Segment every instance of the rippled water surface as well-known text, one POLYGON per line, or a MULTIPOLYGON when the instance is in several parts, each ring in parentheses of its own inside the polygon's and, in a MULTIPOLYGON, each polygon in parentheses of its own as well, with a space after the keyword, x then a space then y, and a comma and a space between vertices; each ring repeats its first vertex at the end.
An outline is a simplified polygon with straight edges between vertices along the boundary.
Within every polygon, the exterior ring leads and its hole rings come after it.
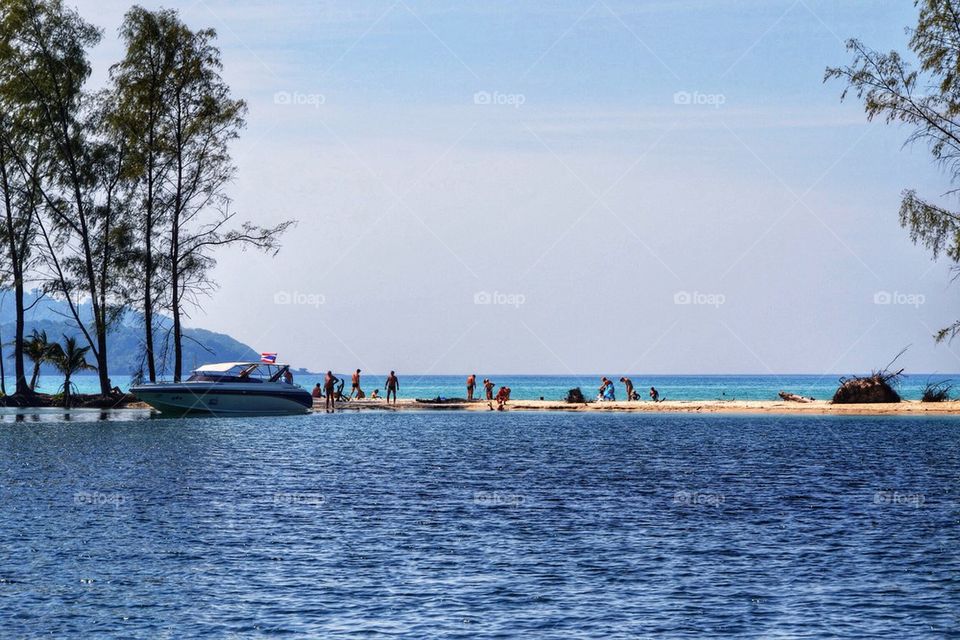
POLYGON ((318 637, 749 637, 942 637, 960 634, 960 421, 950 419, 539 414, 408 413, 315 415, 284 419, 110 420, 65 420, 55 415, 1 425, 0 623, 3 637, 238 637, 280 635, 318 637))

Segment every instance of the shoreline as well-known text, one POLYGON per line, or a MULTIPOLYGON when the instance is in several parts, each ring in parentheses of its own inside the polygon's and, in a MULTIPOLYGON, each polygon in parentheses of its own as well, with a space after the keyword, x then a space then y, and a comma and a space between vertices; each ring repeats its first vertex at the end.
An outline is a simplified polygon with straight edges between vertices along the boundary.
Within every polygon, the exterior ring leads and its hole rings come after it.
MULTIPOLYGON (((896 403, 852 404, 835 404, 825 400, 802 403, 798 402, 750 400, 723 400, 701 401, 688 400, 666 401, 655 403, 649 401, 621 402, 592 402, 584 404, 571 404, 564 401, 512 400, 507 403, 505 411, 596 413, 701 413, 815 415, 960 415, 960 400, 941 402, 923 402, 916 400, 906 400, 896 403)), ((362 399, 337 404, 337 411, 476 411, 491 412, 487 401, 448 401, 441 403, 411 399, 401 399, 394 405, 387 406, 383 400, 362 399)), ((314 412, 323 413, 323 403, 314 402, 314 412)))
MULTIPOLYGON (((906 400, 899 403, 848 404, 834 404, 825 400, 803 403, 783 401, 739 400, 721 400, 699 401, 687 400, 654 402, 592 402, 584 404, 569 404, 564 401, 512 400, 507 403, 505 412, 649 414, 675 413, 680 414, 801 415, 882 416, 960 416, 960 400, 926 403, 915 400, 906 400)), ((440 403, 431 400, 399 399, 396 405, 388 405, 382 400, 363 399, 337 403, 336 412, 493 412, 486 401, 451 400, 440 403)), ((91 412, 90 411, 153 411, 149 405, 138 401, 106 407, 76 405, 68 410, 60 406, 14 406, 0 407, 3 413, 29 413, 32 409, 91 412)), ((323 403, 315 401, 310 414, 324 414, 323 403)))

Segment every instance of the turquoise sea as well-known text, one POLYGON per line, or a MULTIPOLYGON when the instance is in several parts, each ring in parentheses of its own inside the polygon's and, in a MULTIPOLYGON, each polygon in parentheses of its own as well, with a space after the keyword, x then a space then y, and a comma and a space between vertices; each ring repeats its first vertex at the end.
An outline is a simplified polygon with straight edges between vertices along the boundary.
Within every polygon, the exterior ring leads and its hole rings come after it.
MULTIPOLYGON (((564 398, 569 389, 580 387, 588 398, 595 397, 601 375, 605 375, 616 382, 622 375, 630 378, 645 400, 650 386, 654 386, 669 400, 774 400, 780 390, 828 400, 837 388, 840 374, 809 375, 672 375, 607 373, 570 376, 502 375, 477 372, 478 394, 482 394, 481 380, 488 376, 497 386, 504 385, 511 388, 513 398, 528 400, 540 399, 557 400, 564 398)), ((431 375, 405 374, 399 370, 401 398, 443 398, 466 397, 465 375, 431 375)), ((960 393, 960 373, 922 373, 903 377, 898 390, 904 399, 919 399, 927 382, 951 380, 957 383, 960 393)), ((378 387, 383 394, 383 385, 386 374, 363 374, 362 387, 368 395, 378 387)), ((83 375, 74 379, 80 393, 94 393, 99 389, 96 376, 83 375)), ((62 384, 62 377, 43 375, 38 390, 49 393, 55 393, 62 384)), ((300 376, 294 382, 308 388, 322 380, 322 376, 300 376)), ((129 388, 129 376, 114 376, 112 382, 124 389, 129 388)), ((623 386, 617 382, 617 399, 625 399, 623 386)), ((347 381, 349 390, 349 374, 337 373, 347 381)), ((7 377, 8 390, 13 388, 13 380, 7 377)))

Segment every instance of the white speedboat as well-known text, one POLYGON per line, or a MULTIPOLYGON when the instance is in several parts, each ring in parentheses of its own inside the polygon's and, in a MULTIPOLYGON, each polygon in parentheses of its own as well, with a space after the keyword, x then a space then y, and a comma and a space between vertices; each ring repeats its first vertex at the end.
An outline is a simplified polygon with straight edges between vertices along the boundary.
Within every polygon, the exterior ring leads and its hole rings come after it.
POLYGON ((229 362, 201 366, 184 382, 169 382, 149 383, 132 386, 130 390, 136 397, 164 414, 175 415, 199 414, 216 415, 286 415, 308 413, 312 407, 312 397, 310 393, 292 382, 292 377, 289 373, 289 365, 258 362, 229 362))

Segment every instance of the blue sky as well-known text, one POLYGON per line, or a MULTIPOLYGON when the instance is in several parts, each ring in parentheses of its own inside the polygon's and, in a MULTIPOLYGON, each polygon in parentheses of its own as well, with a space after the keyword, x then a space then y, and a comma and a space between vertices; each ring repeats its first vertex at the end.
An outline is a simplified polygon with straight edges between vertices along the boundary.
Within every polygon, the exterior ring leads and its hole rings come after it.
MULTIPOLYGON (((931 334, 960 313, 947 264, 932 263, 896 223, 901 190, 911 187, 934 198, 950 186, 922 148, 901 149, 907 130, 868 122, 856 101, 840 104, 841 85, 822 82, 824 67, 848 61, 842 40, 853 35, 880 49, 905 49, 904 28, 916 20, 912 3, 752 0, 652 2, 219 2, 169 2, 192 26, 217 28, 228 82, 250 104, 249 127, 235 149, 240 174, 231 191, 241 216, 265 223, 292 217, 301 220, 275 261, 247 253, 224 254, 217 272, 222 288, 191 323, 228 333, 303 367, 427 373, 718 372, 852 372, 882 366, 904 346, 913 345, 901 362, 912 371, 960 371, 956 347, 932 344, 931 334)), ((78 3, 81 13, 107 32, 95 55, 97 84, 121 51, 114 35, 128 3, 90 0, 78 3)))

